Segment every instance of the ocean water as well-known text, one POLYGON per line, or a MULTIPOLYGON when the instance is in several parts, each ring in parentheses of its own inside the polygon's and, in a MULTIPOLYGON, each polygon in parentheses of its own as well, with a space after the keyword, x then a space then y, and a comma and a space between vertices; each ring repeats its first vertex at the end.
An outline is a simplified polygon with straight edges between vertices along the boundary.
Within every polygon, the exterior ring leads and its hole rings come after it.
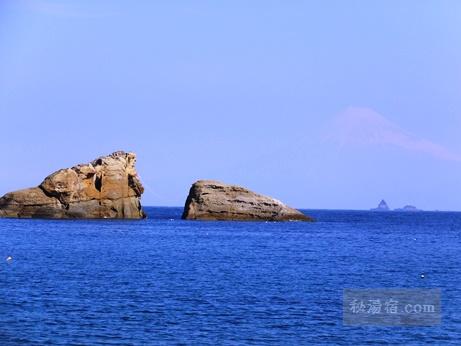
POLYGON ((461 213, 380 213, 353 211, 304 211, 318 220, 314 223, 290 222, 285 223, 257 222, 199 222, 180 220, 181 208, 147 208, 150 219, 138 221, 69 221, 0 219, 0 345, 211 345, 370 345, 389 344, 422 345, 426 344, 461 345, 461 213), (440 288, 442 292, 442 324, 434 327, 344 327, 342 320, 342 296, 344 288, 385 288, 440 288))

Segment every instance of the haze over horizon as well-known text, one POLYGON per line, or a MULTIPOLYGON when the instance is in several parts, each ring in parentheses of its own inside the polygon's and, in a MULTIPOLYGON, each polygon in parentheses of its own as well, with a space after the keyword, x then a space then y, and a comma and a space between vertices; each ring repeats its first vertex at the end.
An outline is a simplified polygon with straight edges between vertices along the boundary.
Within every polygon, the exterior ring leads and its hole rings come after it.
POLYGON ((0 194, 37 185, 48 175, 58 169, 89 161, 117 150, 133 151, 138 154, 138 171, 145 186, 143 205, 183 206, 191 183, 199 179, 214 179, 244 186, 298 208, 325 209, 371 209, 384 198, 393 210, 409 204, 425 210, 461 210, 461 25, 461 1, 339 1, 242 1, 150 2, 67 0, 5 0, 0 3, 0 118, 2 122, 0 144, 3 149, 3 168, 0 173, 0 194))

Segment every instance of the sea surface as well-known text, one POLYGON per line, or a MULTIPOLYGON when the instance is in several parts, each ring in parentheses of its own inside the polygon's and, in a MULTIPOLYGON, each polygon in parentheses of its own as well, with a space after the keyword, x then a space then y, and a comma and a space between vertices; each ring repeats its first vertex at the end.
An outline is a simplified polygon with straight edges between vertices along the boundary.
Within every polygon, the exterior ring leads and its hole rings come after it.
POLYGON ((182 208, 146 208, 150 218, 140 221, 26 220, 0 219, 0 345, 287 345, 461 345, 461 213, 435 212, 418 213, 304 210, 318 220, 314 223, 292 222, 205 222, 180 220, 182 208), (342 297, 344 288, 387 288, 440 288, 442 293, 442 323, 432 327, 343 326, 342 297))

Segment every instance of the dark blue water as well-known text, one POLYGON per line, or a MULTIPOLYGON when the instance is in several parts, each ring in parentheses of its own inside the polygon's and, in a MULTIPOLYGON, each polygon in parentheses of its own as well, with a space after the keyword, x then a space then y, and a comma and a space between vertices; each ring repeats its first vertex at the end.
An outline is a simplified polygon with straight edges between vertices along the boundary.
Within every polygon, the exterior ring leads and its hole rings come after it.
POLYGON ((150 219, 139 221, 98 221, 0 220, 0 345, 155 345, 159 344, 230 345, 286 344, 335 345, 396 344, 419 345, 426 344, 461 345, 461 213, 380 213, 349 211, 307 211, 319 220, 315 223, 290 222, 286 223, 194 222, 179 220, 181 208, 148 208, 150 219), (342 325, 342 296, 343 288, 366 288, 395 287, 442 289, 442 325, 434 327, 347 327, 342 325), (6 262, 6 256, 13 256, 13 261, 6 262))

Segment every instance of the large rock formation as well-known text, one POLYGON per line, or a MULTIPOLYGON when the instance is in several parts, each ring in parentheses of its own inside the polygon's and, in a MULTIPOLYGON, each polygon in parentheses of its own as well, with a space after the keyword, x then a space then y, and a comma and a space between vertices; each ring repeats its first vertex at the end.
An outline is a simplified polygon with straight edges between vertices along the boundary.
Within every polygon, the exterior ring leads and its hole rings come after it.
POLYGON ((144 190, 135 168, 136 154, 120 151, 107 156, 99 158, 88 164, 81 164, 71 168, 59 170, 49 176, 37 187, 8 193, 0 199, 0 217, 35 218, 141 218, 145 216, 140 203, 140 197, 144 190))
POLYGON ((292 220, 309 221, 313 220, 299 211, 286 206, 281 202, 272 198, 257 194, 242 187, 209 180, 201 180, 193 184, 187 198, 183 215, 183 219, 198 220, 255 220, 284 221, 292 220))

